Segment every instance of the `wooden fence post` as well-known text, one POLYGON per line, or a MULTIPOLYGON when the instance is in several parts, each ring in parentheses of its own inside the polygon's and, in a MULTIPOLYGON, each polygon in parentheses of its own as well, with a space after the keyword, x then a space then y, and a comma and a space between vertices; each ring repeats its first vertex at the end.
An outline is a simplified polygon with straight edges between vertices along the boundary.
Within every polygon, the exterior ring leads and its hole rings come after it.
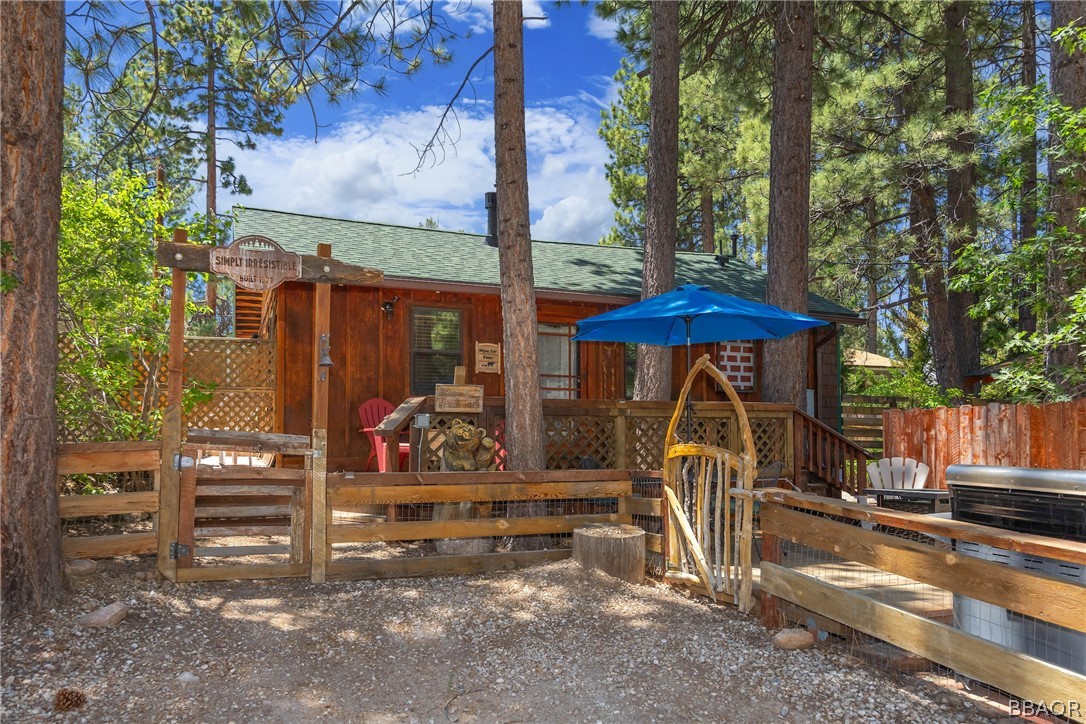
MULTIPOLYGON (((313 335, 313 374, 311 418, 311 474, 307 476, 310 518, 309 530, 311 571, 311 582, 322 584, 325 580, 328 549, 326 523, 327 510, 326 497, 327 473, 327 439, 330 368, 321 366, 322 353, 331 354, 330 326, 330 284, 318 282, 315 286, 313 335)), ((331 244, 319 243, 317 249, 317 256, 329 260, 332 253, 331 244)))
MULTIPOLYGON (((181 453, 182 421, 181 399, 182 395, 185 321, 185 307, 187 295, 187 274, 183 269, 173 268, 171 286, 168 369, 167 404, 163 417, 161 432, 160 496, 159 503, 157 567, 160 573, 172 581, 176 581, 176 560, 170 556, 171 544, 177 540, 180 496, 180 471, 178 463, 181 453)), ((174 232, 174 242, 180 244, 187 243, 187 231, 177 228, 174 232)))
POLYGON ((312 467, 310 478, 312 482, 312 522, 311 526, 312 548, 310 576, 313 583, 324 583, 326 578, 326 568, 329 556, 329 549, 327 531, 327 432, 323 429, 314 429, 312 435, 313 454, 311 455, 312 467))
MULTIPOLYGON (((781 627, 782 619, 778 598, 763 590, 760 603, 761 609, 761 616, 763 624, 767 629, 776 629, 781 627)), ((763 546, 762 561, 768 563, 781 564, 782 558, 782 550, 781 539, 777 536, 763 531, 762 546, 763 546)), ((763 510, 766 505, 766 501, 762 502, 763 510)))

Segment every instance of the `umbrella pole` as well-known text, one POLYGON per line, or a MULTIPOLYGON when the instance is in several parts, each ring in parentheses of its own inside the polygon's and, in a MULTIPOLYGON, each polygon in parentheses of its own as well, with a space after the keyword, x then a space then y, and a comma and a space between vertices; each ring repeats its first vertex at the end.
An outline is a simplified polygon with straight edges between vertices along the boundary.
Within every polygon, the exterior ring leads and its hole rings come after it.
MULTIPOLYGON (((687 373, 688 375, 692 365, 691 356, 691 326, 692 316, 685 316, 684 319, 686 327, 686 361, 687 373)), ((687 443, 691 442, 692 428, 692 403, 689 393, 686 398, 686 433, 687 443)))

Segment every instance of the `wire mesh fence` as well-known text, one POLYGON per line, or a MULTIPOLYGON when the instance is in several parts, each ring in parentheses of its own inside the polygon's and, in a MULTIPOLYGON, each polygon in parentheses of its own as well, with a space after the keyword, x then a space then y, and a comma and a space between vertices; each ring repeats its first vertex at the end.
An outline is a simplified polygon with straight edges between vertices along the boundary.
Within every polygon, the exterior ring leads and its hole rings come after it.
POLYGON ((942 535, 905 520, 900 523, 870 521, 813 510, 793 511, 786 516, 770 515, 770 537, 754 548, 766 584, 775 591, 776 565, 788 570, 791 590, 801 590, 806 606, 786 599, 780 601, 785 618, 812 631, 819 640, 835 639, 847 646, 851 654, 890 674, 917 677, 969 697, 979 707, 991 707, 996 715, 1035 716, 1048 721, 1081 720, 1086 713, 1086 653, 1086 612, 1073 604, 1086 593, 1086 566, 1004 547, 942 535), (858 547, 867 549, 869 555, 854 555, 858 547))

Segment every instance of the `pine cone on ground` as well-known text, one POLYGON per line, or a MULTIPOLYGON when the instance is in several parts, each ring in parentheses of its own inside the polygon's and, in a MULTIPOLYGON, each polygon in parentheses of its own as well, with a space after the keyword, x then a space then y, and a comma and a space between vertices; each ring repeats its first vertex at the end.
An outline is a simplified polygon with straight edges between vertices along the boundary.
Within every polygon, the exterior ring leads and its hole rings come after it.
POLYGON ((78 709, 85 705, 87 701, 87 695, 78 689, 70 688, 62 688, 56 692, 54 699, 54 706, 57 711, 68 711, 78 709))

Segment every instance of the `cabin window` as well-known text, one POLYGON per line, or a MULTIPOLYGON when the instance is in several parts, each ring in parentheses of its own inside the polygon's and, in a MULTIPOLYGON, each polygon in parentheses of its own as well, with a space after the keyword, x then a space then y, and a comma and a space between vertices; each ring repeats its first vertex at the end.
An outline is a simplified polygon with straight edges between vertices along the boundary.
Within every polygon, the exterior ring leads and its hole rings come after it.
POLYGON ((756 374, 756 357, 755 346, 752 341, 717 343, 717 366, 737 391, 750 392, 755 390, 756 374))
POLYGON ((539 323, 538 328, 538 347, 541 397, 548 399, 576 399, 579 395, 579 379, 578 345, 570 339, 577 332, 574 324, 539 323))
POLYGON ((458 310, 417 308, 412 311, 411 390, 414 395, 434 395, 436 384, 451 384, 454 379, 455 366, 462 365, 461 314, 458 310))

